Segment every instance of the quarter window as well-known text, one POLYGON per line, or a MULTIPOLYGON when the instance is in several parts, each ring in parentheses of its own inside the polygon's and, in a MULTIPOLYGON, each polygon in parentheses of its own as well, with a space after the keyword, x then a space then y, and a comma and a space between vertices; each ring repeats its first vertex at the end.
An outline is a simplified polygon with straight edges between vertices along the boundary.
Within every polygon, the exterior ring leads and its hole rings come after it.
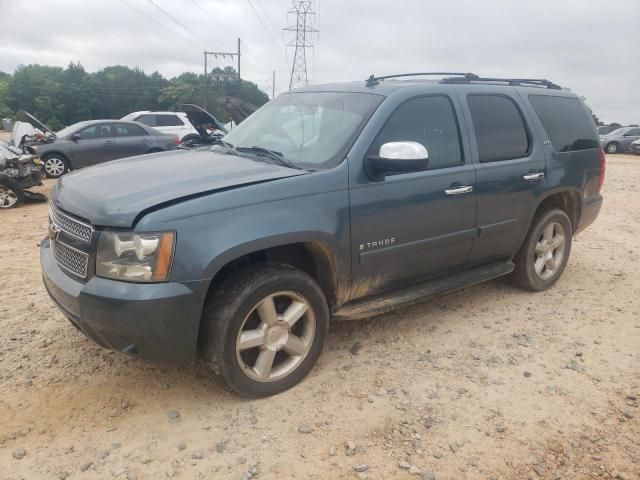
POLYGON ((368 155, 377 155, 381 146, 386 142, 411 141, 421 143, 427 150, 429 155, 428 170, 437 169, 455 166, 463 163, 463 158, 458 125, 452 105, 449 99, 444 96, 427 96, 410 99, 398 107, 389 118, 370 148, 368 155))
POLYGON ((529 140, 524 121, 520 112, 514 101, 503 95, 479 95, 473 94, 467 96, 467 103, 470 110, 474 128, 480 162, 489 162, 520 158, 527 155, 529 149, 529 140))
POLYGON ((555 150, 559 152, 566 152, 599 148, 600 144, 594 129, 594 122, 587 110, 577 98, 542 95, 530 95, 529 99, 549 138, 555 150))

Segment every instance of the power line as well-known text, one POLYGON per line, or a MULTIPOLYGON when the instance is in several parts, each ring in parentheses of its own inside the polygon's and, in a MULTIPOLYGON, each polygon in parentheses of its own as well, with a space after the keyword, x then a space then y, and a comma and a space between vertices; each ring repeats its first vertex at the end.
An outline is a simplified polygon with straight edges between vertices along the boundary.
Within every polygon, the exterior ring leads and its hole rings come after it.
POLYGON ((166 11, 159 6, 152 0, 147 0, 149 3, 159 10, 176 23, 184 30, 189 33, 195 38, 197 39, 205 45, 207 44, 207 41, 198 36, 191 32, 189 28, 188 28, 178 20, 166 11))
POLYGON ((192 0, 193 4, 207 16, 214 23, 220 27, 224 30, 233 35, 236 35, 232 32, 221 23, 219 22, 205 9, 195 0, 192 0))
POLYGON ((185 41, 198 48, 202 48, 191 40, 187 38, 150 16, 145 13, 132 5, 128 3, 124 0, 119 0, 123 3, 148 19, 159 25, 185 41))
POLYGON ((260 0, 256 0, 256 2, 273 28, 275 32, 279 32, 280 31, 275 25, 271 19, 268 13, 265 9, 260 0))
POLYGON ((258 19, 264 30, 267 34, 269 37, 279 49, 282 49, 282 46, 277 42, 268 29, 260 16, 257 11, 251 0, 247 0, 253 11, 255 15, 258 19))

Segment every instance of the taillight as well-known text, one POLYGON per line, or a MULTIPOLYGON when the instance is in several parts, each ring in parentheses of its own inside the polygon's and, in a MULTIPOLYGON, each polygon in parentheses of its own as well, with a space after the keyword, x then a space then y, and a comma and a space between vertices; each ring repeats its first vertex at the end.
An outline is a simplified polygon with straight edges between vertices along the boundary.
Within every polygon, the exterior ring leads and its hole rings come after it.
POLYGON ((606 158, 604 150, 601 147, 600 152, 601 173, 600 177, 597 192, 599 193, 601 190, 603 186, 605 178, 606 164, 606 158))
POLYGON ((176 135, 175 140, 174 138, 174 142, 177 146, 178 145, 181 143, 180 140, 179 136, 176 135))

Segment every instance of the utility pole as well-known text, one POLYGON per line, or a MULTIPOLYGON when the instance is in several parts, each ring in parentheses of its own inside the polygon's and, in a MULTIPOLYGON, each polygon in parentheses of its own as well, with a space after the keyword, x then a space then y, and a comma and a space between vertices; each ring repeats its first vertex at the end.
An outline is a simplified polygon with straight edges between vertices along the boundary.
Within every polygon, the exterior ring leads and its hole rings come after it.
POLYGON ((316 14, 312 9, 311 0, 293 0, 293 4, 292 8, 288 13, 296 15, 296 21, 295 26, 291 26, 283 30, 296 32, 295 40, 288 43, 288 46, 294 47, 294 55, 291 73, 289 89, 309 85, 306 60, 306 48, 313 48, 313 44, 309 40, 310 35, 306 35, 318 31, 311 26, 312 22, 311 17, 316 14))
POLYGON ((237 76, 236 80, 240 81, 241 65, 241 40, 239 37, 237 40, 237 52, 204 51, 204 77, 203 100, 203 107, 206 111, 207 105, 207 100, 208 78, 209 74, 207 65, 208 63, 208 56, 212 55, 217 58, 218 56, 222 56, 223 58, 227 56, 232 57, 237 57, 237 76))
POLYGON ((272 99, 275 99, 275 80, 276 72, 274 69, 272 77, 272 99))

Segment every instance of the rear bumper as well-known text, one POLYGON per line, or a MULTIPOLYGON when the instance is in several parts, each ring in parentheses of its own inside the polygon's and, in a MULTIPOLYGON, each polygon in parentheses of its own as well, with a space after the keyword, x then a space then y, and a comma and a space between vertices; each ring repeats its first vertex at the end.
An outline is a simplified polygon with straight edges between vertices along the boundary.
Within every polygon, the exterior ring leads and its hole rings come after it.
POLYGON ((603 198, 602 196, 598 194, 583 202, 581 215, 579 223, 577 228, 574 234, 579 233, 585 229, 595 221, 599 213, 602 206, 603 198))
POLYGON ((135 284, 94 277, 84 284, 70 277, 57 265, 47 239, 42 242, 40 255, 44 284, 51 298, 72 323, 87 336, 103 347, 145 359, 176 364, 188 364, 194 359, 197 347, 197 339, 203 305, 209 282, 203 281, 180 283, 135 284))

